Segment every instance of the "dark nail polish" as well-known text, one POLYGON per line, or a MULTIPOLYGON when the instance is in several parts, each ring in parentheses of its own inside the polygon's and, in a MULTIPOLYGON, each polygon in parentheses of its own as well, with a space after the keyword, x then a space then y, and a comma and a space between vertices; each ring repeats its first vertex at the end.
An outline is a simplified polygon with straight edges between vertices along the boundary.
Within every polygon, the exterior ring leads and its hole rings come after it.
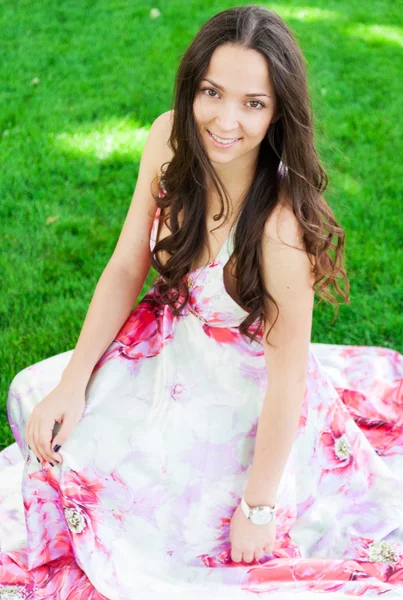
POLYGON ((49 463, 53 468, 54 466, 54 464, 53 463, 49 461, 49 463))
POLYGON ((62 445, 58 444, 54 446, 53 449, 56 453, 57 452, 60 450, 61 446, 62 445))
POLYGON ((37 457, 36 457, 38 462, 41 463, 40 459, 37 457))

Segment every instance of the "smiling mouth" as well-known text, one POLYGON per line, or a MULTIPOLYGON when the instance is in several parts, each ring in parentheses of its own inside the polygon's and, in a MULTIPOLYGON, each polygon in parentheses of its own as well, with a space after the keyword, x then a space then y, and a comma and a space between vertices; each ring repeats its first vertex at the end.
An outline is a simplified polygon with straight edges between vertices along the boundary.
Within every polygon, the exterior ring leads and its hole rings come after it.
POLYGON ((221 147, 228 147, 233 145, 242 139, 243 138, 221 138, 212 133, 211 131, 206 128, 206 130, 210 138, 215 144, 220 146, 221 147))

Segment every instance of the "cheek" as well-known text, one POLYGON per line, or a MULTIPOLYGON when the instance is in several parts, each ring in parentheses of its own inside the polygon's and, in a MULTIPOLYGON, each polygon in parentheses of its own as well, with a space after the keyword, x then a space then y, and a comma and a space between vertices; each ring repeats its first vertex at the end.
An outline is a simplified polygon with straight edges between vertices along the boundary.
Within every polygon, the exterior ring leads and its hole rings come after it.
POLYGON ((199 97, 197 98, 196 98, 193 104, 193 110, 195 117, 196 121, 201 122, 207 121, 209 118, 209 114, 208 105, 202 100, 204 99, 199 97))
POLYGON ((257 120, 250 126, 249 131, 249 137, 254 138, 261 140, 266 136, 271 120, 272 119, 267 119, 267 116, 262 116, 262 118, 257 120))
POLYGON ((262 124, 256 123, 250 123, 244 126, 243 129, 247 138, 251 140, 252 143, 259 142, 262 140, 265 135, 267 130, 262 124))

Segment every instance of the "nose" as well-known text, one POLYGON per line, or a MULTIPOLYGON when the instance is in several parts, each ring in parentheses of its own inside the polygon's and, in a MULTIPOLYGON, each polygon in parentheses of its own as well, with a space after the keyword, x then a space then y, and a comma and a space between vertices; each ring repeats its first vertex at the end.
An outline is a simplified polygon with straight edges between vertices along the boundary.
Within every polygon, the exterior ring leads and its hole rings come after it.
POLYGON ((239 128, 239 118, 237 112, 237 108, 233 105, 223 103, 216 117, 217 128, 224 134, 230 132, 236 132, 239 128))

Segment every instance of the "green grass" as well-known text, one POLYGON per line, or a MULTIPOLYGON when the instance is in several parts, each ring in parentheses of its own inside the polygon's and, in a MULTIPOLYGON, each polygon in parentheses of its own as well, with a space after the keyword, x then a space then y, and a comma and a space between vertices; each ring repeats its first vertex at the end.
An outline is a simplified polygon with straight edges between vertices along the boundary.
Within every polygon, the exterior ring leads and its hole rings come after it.
MULTIPOLYGON (((180 1, 82 0, 49 1, 5 0, 0 1, 1 50, 0 57, 0 160, 2 164, 0 222, 3 250, 1 254, 0 337, 1 358, 0 445, 5 446, 13 441, 6 417, 6 395, 12 377, 25 366, 74 347, 97 281, 114 248, 132 196, 146 132, 156 116, 170 108, 175 72, 181 56, 201 25, 212 15, 234 4, 224 1, 198 0, 186 5, 180 1), (149 18, 150 8, 157 7, 162 13, 158 19, 149 18)), ((350 2, 340 0, 305 4, 295 1, 266 5, 278 11, 294 32, 306 56, 316 127, 316 147, 331 180, 326 197, 346 233, 346 264, 351 284, 351 306, 341 306, 338 320, 331 324, 334 308, 322 303, 315 309, 312 342, 385 346, 402 351, 403 316, 399 309, 401 260, 402 145, 400 71, 403 41, 402 18, 396 2, 365 0, 350 2)), ((150 274, 139 298, 147 291, 154 272, 150 274)))

